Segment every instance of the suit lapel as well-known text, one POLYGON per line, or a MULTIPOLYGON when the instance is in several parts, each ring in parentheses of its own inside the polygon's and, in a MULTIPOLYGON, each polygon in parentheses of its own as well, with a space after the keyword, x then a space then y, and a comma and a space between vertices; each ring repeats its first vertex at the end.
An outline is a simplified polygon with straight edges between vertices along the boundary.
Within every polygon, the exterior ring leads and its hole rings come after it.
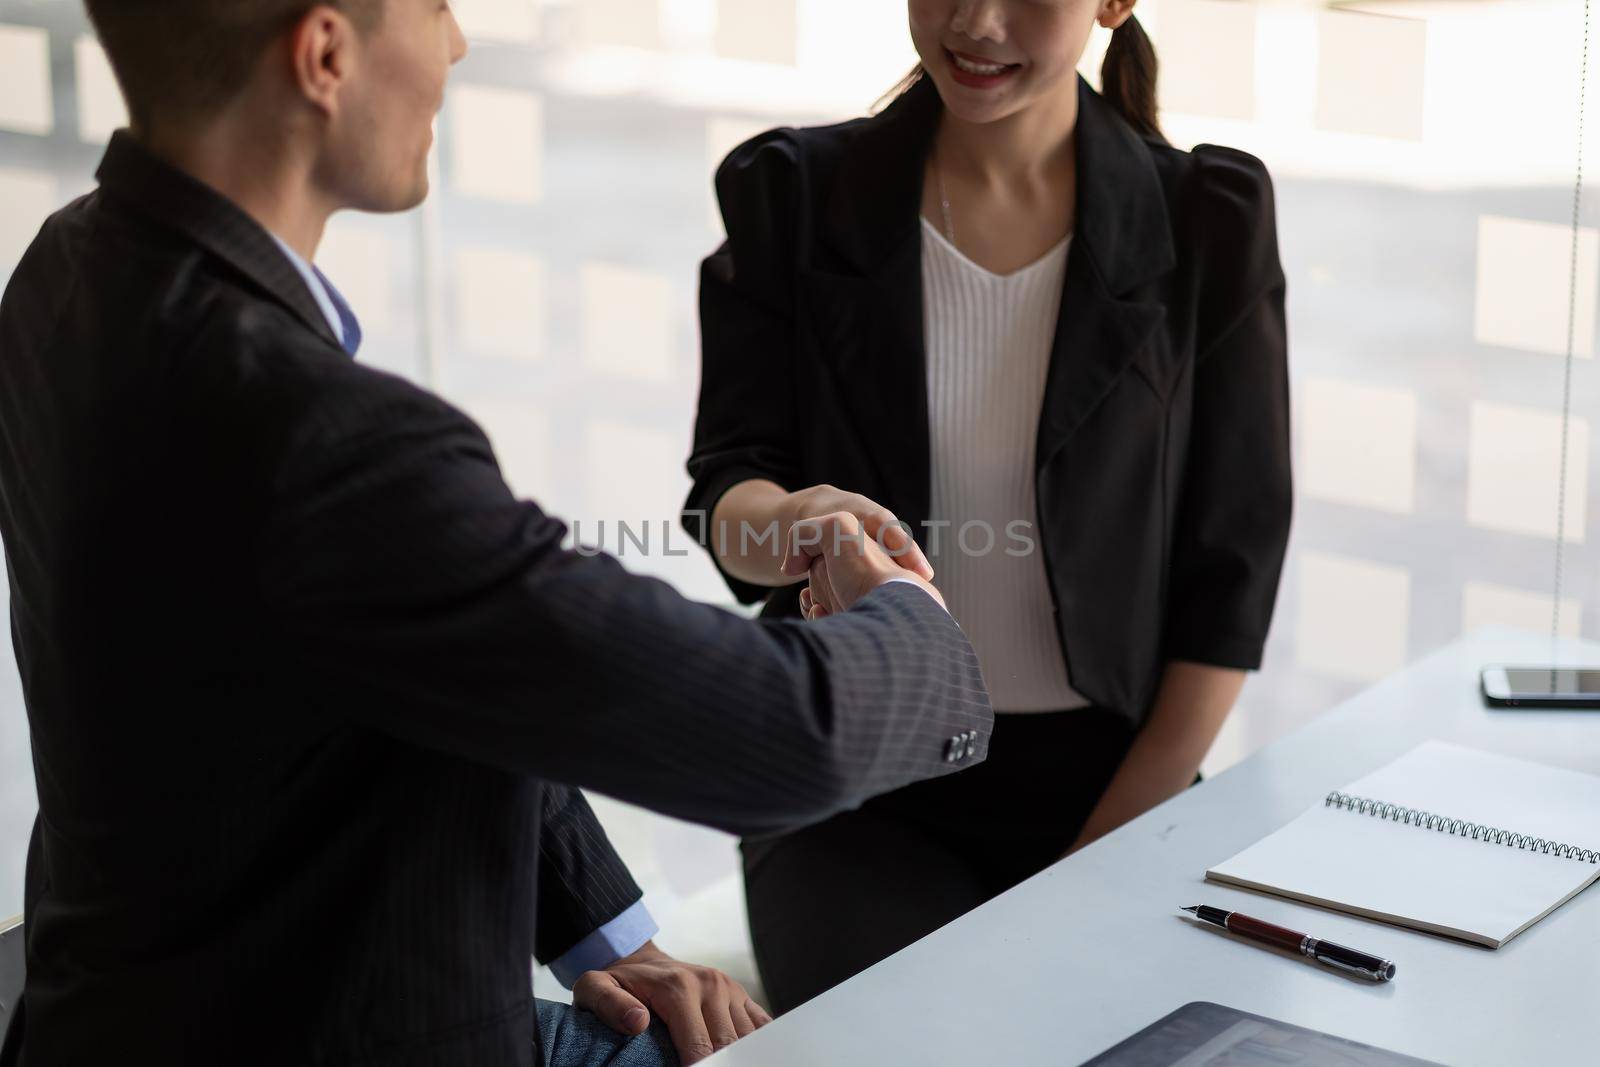
POLYGON ((1072 436, 1149 341, 1166 314, 1162 304, 1131 295, 1141 285, 1170 271, 1176 263, 1164 190, 1148 147, 1081 78, 1076 139, 1078 195, 1075 230, 1046 384, 1037 445, 1037 464, 1041 469, 1072 436))
POLYGON ((114 134, 97 174, 103 190, 187 236, 232 267, 268 297, 283 305, 313 332, 342 350, 343 346, 295 267, 290 263, 269 233, 235 204, 205 184, 152 155, 125 130, 114 134))
POLYGON ((1068 265, 1064 293, 1048 371, 1037 440, 1037 466, 1042 468, 1069 439, 1111 389, 1166 316, 1162 304, 1119 299, 1110 293, 1086 251, 1075 244, 1068 265))

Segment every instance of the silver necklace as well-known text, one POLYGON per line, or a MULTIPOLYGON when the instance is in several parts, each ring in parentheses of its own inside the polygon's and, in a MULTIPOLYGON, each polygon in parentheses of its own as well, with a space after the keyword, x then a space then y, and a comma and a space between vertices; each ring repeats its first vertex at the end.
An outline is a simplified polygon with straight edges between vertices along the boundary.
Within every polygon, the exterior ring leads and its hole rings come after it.
POLYGON ((937 150, 933 154, 933 167, 935 172, 936 184, 941 203, 945 234, 947 239, 952 246, 956 246, 956 238, 950 201, 946 189, 942 168, 939 161, 937 150))

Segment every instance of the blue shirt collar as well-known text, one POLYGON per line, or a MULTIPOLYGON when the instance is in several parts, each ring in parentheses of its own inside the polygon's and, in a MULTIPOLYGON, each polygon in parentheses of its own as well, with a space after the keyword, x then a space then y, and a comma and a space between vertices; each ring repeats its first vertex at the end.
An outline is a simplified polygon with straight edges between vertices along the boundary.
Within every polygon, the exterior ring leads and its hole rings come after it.
POLYGON ((301 276, 318 306, 323 313, 335 335, 349 354, 354 356, 360 347, 362 336, 361 328, 351 308, 322 272, 307 262, 276 234, 272 234, 273 239, 301 276))

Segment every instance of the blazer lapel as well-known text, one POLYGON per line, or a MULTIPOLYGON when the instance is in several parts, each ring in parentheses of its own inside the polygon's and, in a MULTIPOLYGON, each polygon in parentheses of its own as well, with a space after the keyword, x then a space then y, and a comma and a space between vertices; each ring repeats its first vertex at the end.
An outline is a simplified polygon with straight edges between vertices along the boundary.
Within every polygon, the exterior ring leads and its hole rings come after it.
POLYGON ((283 305, 316 334, 342 350, 343 346, 301 277, 267 231, 235 204, 203 183, 154 156, 123 130, 114 134, 97 174, 102 189, 184 234, 226 262, 268 296, 283 305))
POLYGON ((1075 242, 1069 261, 1063 298, 1046 383, 1037 444, 1037 464, 1041 469, 1068 440, 1110 390, 1166 316, 1162 304, 1118 299, 1109 291, 1090 258, 1075 242))
POLYGON ((841 375, 840 401, 863 436, 857 443, 867 464, 879 475, 885 497, 896 502, 896 514, 920 535, 930 505, 929 440, 921 262, 920 209, 925 161, 941 108, 935 87, 925 78, 879 115, 864 122, 847 149, 826 208, 820 257, 840 270, 812 270, 808 279, 818 303, 837 324, 823 335, 824 357, 841 375))
POLYGON ((1037 464, 1041 470, 1081 425, 1149 341, 1166 314, 1162 304, 1130 295, 1137 287, 1172 270, 1176 262, 1164 192, 1147 146, 1081 78, 1077 129, 1078 195, 1075 230, 1047 380, 1037 443, 1037 464))

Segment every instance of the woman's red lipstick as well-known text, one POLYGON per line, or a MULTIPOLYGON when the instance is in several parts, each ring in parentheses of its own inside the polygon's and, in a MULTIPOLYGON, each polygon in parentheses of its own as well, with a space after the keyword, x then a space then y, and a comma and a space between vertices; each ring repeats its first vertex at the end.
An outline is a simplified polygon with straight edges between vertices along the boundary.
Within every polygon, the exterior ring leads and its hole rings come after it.
POLYGON ((1003 65, 1001 70, 992 74, 982 74, 962 69, 957 62, 957 57, 971 64, 995 66, 994 61, 946 49, 947 57, 952 77, 960 85, 977 89, 988 89, 996 87, 1004 83, 1019 69, 1019 65, 1003 65))

